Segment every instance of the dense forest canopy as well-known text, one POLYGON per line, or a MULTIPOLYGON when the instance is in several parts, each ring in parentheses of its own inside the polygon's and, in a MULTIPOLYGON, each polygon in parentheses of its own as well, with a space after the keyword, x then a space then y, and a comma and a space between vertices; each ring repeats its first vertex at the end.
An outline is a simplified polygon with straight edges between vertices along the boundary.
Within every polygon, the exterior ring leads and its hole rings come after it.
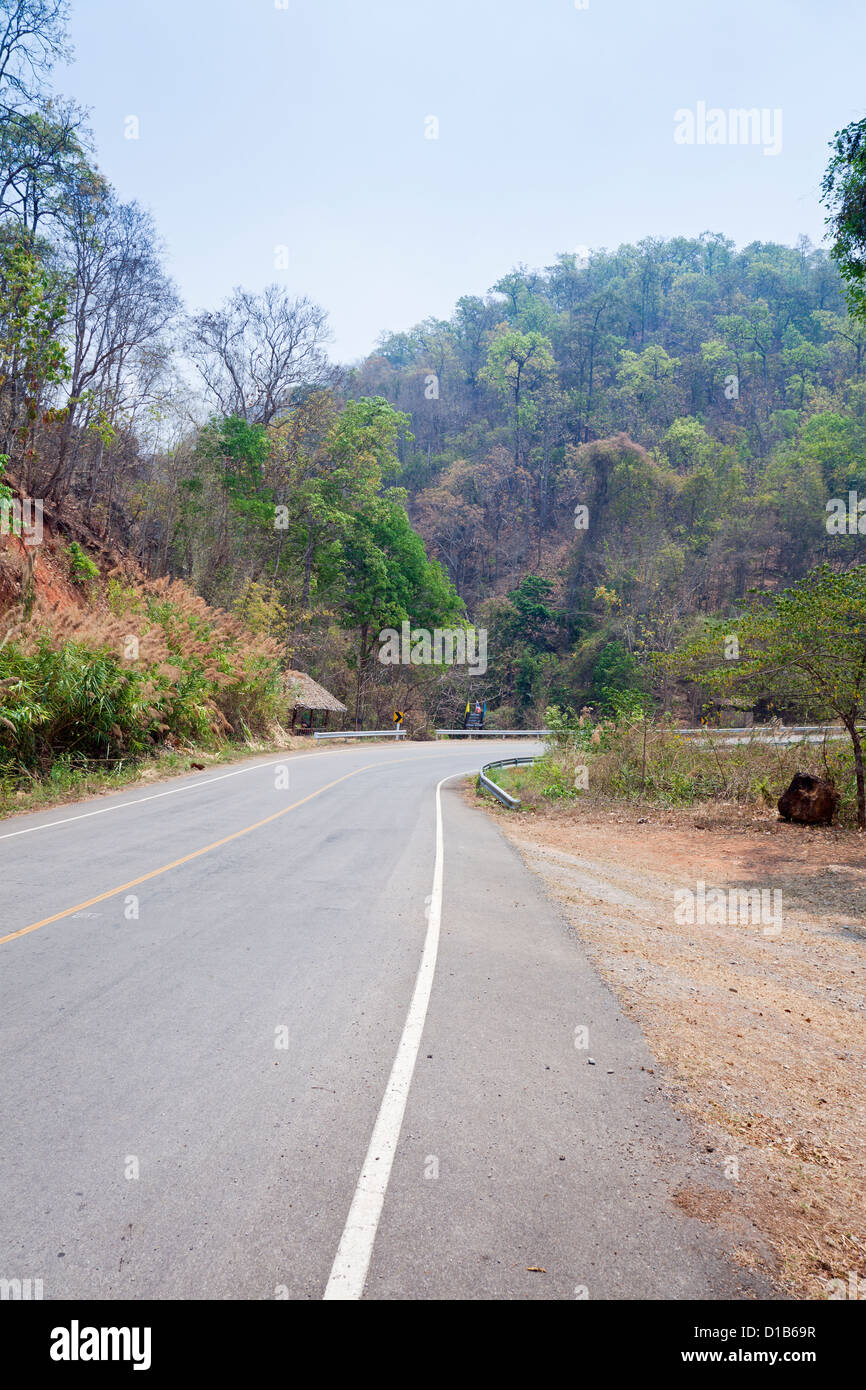
POLYGON ((827 502, 866 485, 866 323, 849 316, 842 279, 828 253, 802 240, 796 248, 758 242, 739 251, 721 235, 707 233, 696 239, 652 240, 585 258, 565 254, 543 272, 521 268, 499 279, 486 299, 464 297, 450 321, 426 321, 411 332, 383 337, 379 351, 351 374, 353 391, 379 393, 411 417, 412 435, 399 448, 412 518, 432 552, 441 559, 473 613, 484 612, 491 626, 492 684, 519 716, 552 701, 602 698, 604 688, 625 681, 644 651, 676 642, 697 614, 729 610, 754 585, 771 589, 801 576, 818 561, 856 555, 857 539, 827 534, 827 502), (522 613, 530 589, 536 598, 531 629, 522 613))

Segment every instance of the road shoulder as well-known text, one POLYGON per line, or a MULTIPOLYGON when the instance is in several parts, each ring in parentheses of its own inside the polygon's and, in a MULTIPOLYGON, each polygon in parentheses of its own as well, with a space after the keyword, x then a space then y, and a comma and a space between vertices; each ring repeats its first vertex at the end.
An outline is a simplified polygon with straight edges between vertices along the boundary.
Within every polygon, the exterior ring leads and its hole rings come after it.
POLYGON ((863 1225, 864 1127, 863 1061, 866 1051, 862 982, 866 874, 859 845, 796 827, 686 825, 609 810, 570 808, 539 816, 490 814, 565 915, 589 957, 648 1042, 665 1095, 689 1124, 693 1148, 723 1180, 721 1188, 695 1179, 679 1187, 675 1199, 684 1209, 733 1240, 738 1261, 772 1276, 781 1288, 798 1297, 827 1298, 832 1280, 863 1272, 866 1235, 863 1225), (675 895, 702 882, 728 892, 758 888, 781 895, 780 932, 771 934, 750 923, 698 924, 676 921, 675 895))
POLYGON ((695 1153, 684 1123, 666 1099, 645 1039, 598 974, 558 908, 495 824, 466 803, 459 789, 445 789, 445 885, 440 953, 425 1031, 365 1296, 384 1299, 695 1299, 773 1297, 771 1285, 731 1259, 732 1240, 691 1216, 674 1198, 689 1185, 725 1193, 717 1165, 695 1153))

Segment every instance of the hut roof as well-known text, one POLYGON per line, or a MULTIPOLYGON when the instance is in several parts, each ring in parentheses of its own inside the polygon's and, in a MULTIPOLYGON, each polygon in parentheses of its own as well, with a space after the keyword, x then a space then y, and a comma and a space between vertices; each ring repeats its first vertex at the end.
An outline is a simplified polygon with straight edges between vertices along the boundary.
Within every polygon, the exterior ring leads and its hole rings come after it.
POLYGON ((347 707, 305 673, 295 670, 286 670, 285 675, 290 708, 297 708, 332 711, 338 713, 345 713, 347 707))

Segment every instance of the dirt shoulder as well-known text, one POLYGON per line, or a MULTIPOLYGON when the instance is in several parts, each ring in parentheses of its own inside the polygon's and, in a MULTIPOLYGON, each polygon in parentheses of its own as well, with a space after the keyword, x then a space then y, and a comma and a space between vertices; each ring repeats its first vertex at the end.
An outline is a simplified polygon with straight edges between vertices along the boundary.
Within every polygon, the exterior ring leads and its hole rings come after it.
POLYGON ((783 1290, 804 1298, 846 1297, 833 1281, 866 1276, 866 1225, 863 1196, 866 1167, 866 1015, 864 1011, 864 947, 866 943, 866 842, 857 834, 784 825, 773 816, 722 808, 704 815, 591 808, 585 805, 525 814, 487 807, 566 913, 601 974, 642 1029, 663 1073, 662 1080, 675 1106, 690 1120, 696 1143, 715 1157, 728 1181, 725 1191, 682 1190, 676 1199, 689 1213, 737 1232, 740 1261, 764 1268, 783 1290), (722 923, 699 924, 700 882, 709 888, 779 891, 778 932, 730 910, 722 923), (688 900, 675 893, 695 893, 694 925, 690 924, 688 900))

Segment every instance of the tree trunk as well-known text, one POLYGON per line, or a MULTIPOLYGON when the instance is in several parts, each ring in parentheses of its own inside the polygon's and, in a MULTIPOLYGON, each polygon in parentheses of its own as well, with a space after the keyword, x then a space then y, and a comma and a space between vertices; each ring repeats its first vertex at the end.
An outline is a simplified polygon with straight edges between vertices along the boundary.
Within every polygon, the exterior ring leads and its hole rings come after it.
POLYGON ((360 726, 362 679, 365 659, 368 627, 365 623, 360 630, 360 637, 358 657, 358 666, 356 692, 355 731, 359 730, 360 726))
POLYGON ((308 533, 304 565, 303 598, 303 603, 305 610, 309 611, 310 605, 310 600, 313 550, 313 528, 311 522, 308 526, 308 533))
POLYGON ((847 725, 853 745, 857 788, 857 808, 858 826, 861 831, 866 829, 866 779, 864 779, 864 768, 862 742, 854 720, 847 725))
POLYGON ((65 495, 67 476, 67 461, 72 443, 76 412, 78 403, 77 399, 71 399, 66 408, 60 435, 57 459, 52 473, 45 487, 47 496, 53 497, 58 494, 65 495))
POLYGON ((266 635, 269 639, 271 630, 273 611, 276 600, 276 581, 279 567, 281 551, 285 532, 281 531, 278 544, 277 553, 271 584, 271 591, 269 597, 268 619, 266 635))
POLYGON ((646 781, 646 765, 647 743, 647 731, 648 715, 646 707, 643 712, 643 725, 642 758, 641 796, 645 797, 646 781))

